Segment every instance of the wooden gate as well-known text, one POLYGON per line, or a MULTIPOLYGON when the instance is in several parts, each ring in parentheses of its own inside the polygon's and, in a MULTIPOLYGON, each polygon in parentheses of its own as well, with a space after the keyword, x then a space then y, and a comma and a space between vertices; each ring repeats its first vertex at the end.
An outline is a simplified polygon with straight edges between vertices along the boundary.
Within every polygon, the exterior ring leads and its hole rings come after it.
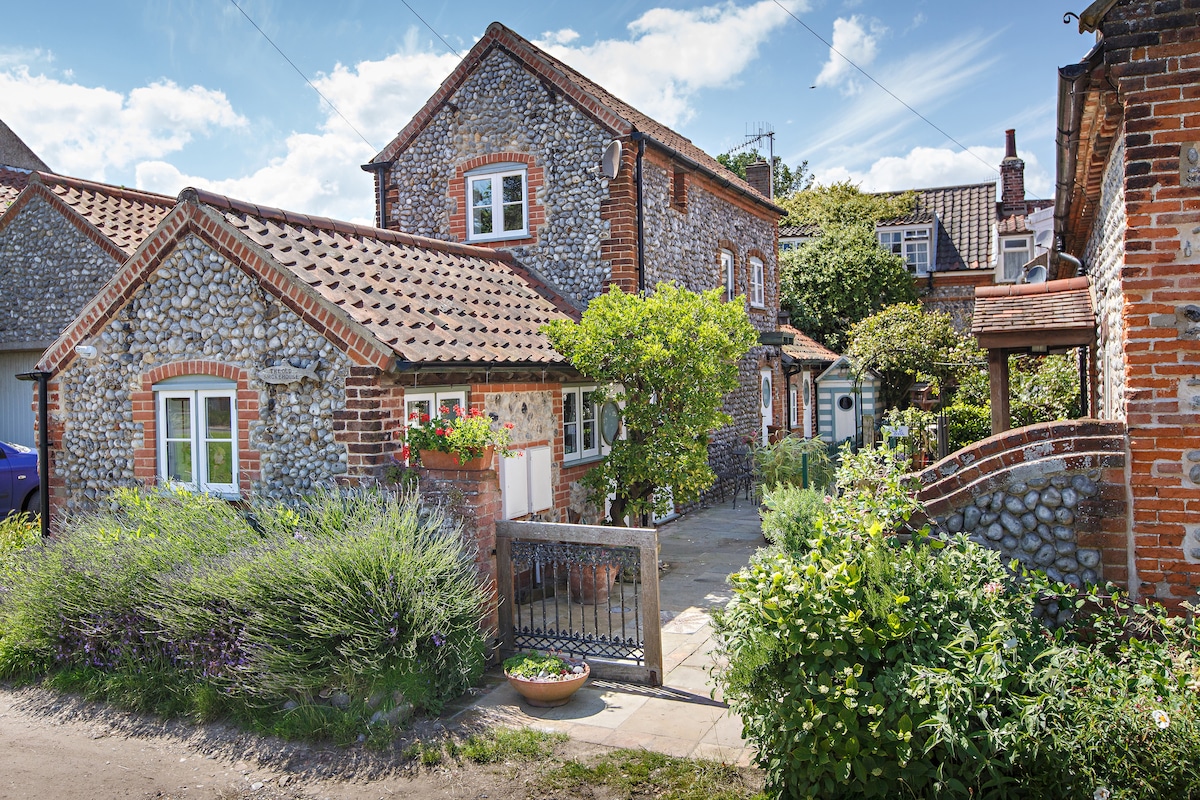
POLYGON ((504 655, 523 650, 557 651, 587 659, 595 676, 659 686, 663 677, 659 597, 657 530, 641 528, 627 528, 518 521, 496 521, 497 581, 501 645, 504 655))

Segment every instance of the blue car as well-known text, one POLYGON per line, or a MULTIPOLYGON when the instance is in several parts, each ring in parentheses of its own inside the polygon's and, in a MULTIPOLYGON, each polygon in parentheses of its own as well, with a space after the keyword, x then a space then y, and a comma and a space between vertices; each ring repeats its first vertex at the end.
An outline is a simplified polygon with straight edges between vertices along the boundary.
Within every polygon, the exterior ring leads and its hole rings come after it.
POLYGON ((24 511, 36 515, 40 510, 40 501, 38 460, 36 451, 20 445, 0 442, 0 519, 12 513, 24 511))

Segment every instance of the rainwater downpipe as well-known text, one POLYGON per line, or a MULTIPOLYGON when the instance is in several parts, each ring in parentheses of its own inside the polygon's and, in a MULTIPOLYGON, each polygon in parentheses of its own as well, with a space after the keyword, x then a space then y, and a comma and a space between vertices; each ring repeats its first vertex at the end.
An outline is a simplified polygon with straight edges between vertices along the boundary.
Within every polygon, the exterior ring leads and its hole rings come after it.
POLYGON ((43 538, 47 538, 49 534, 49 468, 48 401, 47 397, 48 383, 51 373, 43 371, 32 371, 15 375, 19 381, 36 381, 38 389, 38 426, 39 432, 38 449, 40 533, 43 538))
POLYGON ((645 262, 644 229, 643 178, 643 162, 645 151, 645 135, 637 132, 633 134, 638 143, 635 175, 636 187, 636 199, 637 211, 636 215, 637 235, 637 255, 638 289, 639 295, 645 295, 645 262))

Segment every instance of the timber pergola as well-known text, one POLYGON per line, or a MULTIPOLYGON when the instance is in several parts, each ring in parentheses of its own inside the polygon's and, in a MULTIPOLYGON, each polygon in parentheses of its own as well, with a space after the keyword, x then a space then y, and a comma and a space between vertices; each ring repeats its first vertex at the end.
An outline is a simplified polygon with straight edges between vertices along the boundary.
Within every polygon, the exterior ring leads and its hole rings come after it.
POLYGON ((1011 428, 1009 357, 1013 353, 1045 354, 1081 348, 1080 365, 1081 410, 1087 415, 1096 380, 1095 365, 1087 355, 1095 346, 1096 328, 1088 277, 1082 276, 1042 283, 976 287, 972 331, 981 347, 988 351, 992 434, 999 433, 1011 428))

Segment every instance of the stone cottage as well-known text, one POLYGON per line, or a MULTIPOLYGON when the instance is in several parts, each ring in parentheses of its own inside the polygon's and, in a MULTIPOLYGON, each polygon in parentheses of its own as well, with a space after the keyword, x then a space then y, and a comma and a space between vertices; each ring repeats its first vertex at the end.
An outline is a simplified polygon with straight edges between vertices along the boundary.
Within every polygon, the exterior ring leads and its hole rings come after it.
MULTIPOLYGON (((509 253, 579 309, 612 286, 630 292, 650 290, 660 281, 676 281, 694 291, 723 287, 729 301, 744 302, 762 341, 741 362, 741 388, 726 400, 735 424, 713 436, 714 466, 737 438, 785 426, 785 383, 779 347, 791 338, 780 331, 776 225, 782 210, 769 200, 769 166, 763 162, 752 169, 749 183, 734 175, 689 140, 628 105, 592 81, 498 23, 494 22, 433 96, 387 147, 363 168, 375 174, 378 226, 509 253)), ((570 386, 564 402, 579 403, 579 413, 594 416, 598 409, 586 407, 588 385, 570 386)))
POLYGON ((14 377, 33 368, 43 353, 175 204, 175 198, 41 172, 0 168, 0 192, 0 419, 0 440, 35 446, 31 385, 14 377))
POLYGON ((235 499, 253 491, 272 496, 303 492, 322 482, 377 479, 396 459, 407 414, 457 402, 514 423, 513 441, 524 457, 498 460, 504 498, 493 489, 478 503, 508 517, 536 513, 546 519, 594 519, 597 513, 574 484, 586 467, 563 462, 564 445, 600 452, 596 423, 582 418, 566 438, 557 411, 579 378, 537 331, 544 322, 573 316, 574 308, 507 253, 265 208, 190 189, 43 356, 38 368, 51 374, 47 399, 50 414, 51 496, 56 511, 84 509, 115 486, 168 480, 235 499))

